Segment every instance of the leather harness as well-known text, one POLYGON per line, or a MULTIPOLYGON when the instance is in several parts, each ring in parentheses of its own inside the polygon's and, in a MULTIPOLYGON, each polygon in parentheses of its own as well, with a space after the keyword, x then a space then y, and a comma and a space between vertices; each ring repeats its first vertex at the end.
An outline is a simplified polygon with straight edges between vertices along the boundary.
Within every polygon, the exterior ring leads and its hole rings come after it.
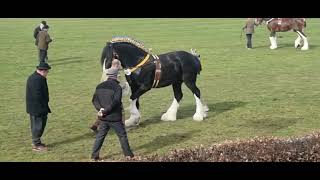
POLYGON ((161 64, 158 56, 156 55, 152 55, 155 60, 154 61, 154 62, 156 66, 155 75, 152 87, 153 88, 159 87, 158 86, 161 76, 161 64))
MULTIPOLYGON (((156 67, 155 71, 154 82, 153 80, 152 88, 157 88, 160 80, 161 78, 161 63, 158 56, 153 54, 151 54, 153 58, 153 64, 154 62, 156 67)), ((126 75, 128 75, 130 76, 132 72, 136 71, 139 68, 146 64, 147 64, 148 61, 150 61, 150 54, 148 54, 142 59, 141 59, 139 64, 134 67, 126 69, 125 71, 126 75)))

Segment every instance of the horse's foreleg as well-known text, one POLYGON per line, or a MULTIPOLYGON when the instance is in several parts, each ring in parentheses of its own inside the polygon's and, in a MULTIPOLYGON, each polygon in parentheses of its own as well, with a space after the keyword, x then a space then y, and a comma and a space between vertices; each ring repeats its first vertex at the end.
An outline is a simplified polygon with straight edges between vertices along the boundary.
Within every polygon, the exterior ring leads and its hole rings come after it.
POLYGON ((303 40, 303 44, 304 44, 302 48, 300 49, 303 50, 308 50, 309 48, 308 41, 306 35, 302 32, 298 30, 297 31, 297 32, 301 37, 303 40))
POLYGON ((125 121, 125 126, 129 127, 131 126, 135 126, 139 124, 140 120, 140 113, 137 107, 137 103, 136 105, 138 99, 135 99, 130 101, 130 107, 129 105, 130 111, 130 118, 126 120, 125 121))
POLYGON ((161 120, 166 121, 175 121, 176 119, 176 117, 177 111, 179 107, 179 103, 183 96, 183 94, 181 88, 181 84, 183 83, 172 84, 174 93, 174 99, 171 105, 167 111, 161 116, 161 120))
POLYGON ((271 32, 270 35, 269 40, 270 38, 270 42, 271 44, 270 49, 276 49, 277 47, 276 37, 276 33, 275 32, 271 32))
POLYGON ((139 89, 135 91, 134 91, 131 96, 130 99, 131 99, 130 104, 130 118, 125 121, 125 124, 127 127, 131 126, 135 126, 139 124, 141 116, 140 117, 139 106, 139 97, 147 91, 150 89, 139 89))
POLYGON ((297 48, 300 46, 301 46, 301 40, 302 40, 299 34, 298 35, 298 36, 296 40, 295 39, 295 43, 294 47, 297 48))

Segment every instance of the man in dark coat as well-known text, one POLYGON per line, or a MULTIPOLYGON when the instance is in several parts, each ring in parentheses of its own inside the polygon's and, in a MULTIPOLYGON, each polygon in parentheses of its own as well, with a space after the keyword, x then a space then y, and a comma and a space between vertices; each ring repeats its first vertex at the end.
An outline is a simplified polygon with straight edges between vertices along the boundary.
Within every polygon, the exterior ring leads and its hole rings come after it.
POLYGON ((94 160, 99 160, 99 153, 105 138, 110 128, 114 129, 119 139, 123 153, 127 157, 132 157, 134 156, 130 148, 124 124, 122 120, 122 112, 123 108, 121 100, 122 96, 122 89, 117 79, 118 75, 118 68, 112 68, 112 67, 107 70, 108 79, 97 86, 94 94, 92 100, 94 106, 98 112, 98 116, 100 120, 99 128, 93 148, 93 151, 91 157, 94 160))
MULTIPOLYGON (((98 129, 100 122, 100 121, 99 117, 98 117, 95 122, 90 128, 91 129, 97 134, 98 133, 98 129)), ((114 59, 112 60, 112 64, 111 68, 120 69, 121 65, 121 63, 118 59, 114 59)))
POLYGON ((39 52, 39 61, 42 62, 47 62, 48 60, 47 53, 48 55, 49 42, 50 44, 53 40, 48 33, 49 27, 48 25, 45 25, 42 30, 42 31, 39 32, 36 39, 36 45, 38 46, 39 52))
POLYGON ((48 104, 49 100, 49 94, 46 77, 48 73, 51 68, 48 64, 44 62, 40 62, 39 66, 37 66, 37 70, 32 74, 28 78, 26 86, 26 110, 30 117, 31 123, 32 143, 34 151, 43 151, 47 150, 46 145, 41 142, 41 137, 43 133, 46 126, 47 118, 48 113, 51 113, 51 111, 48 104))
POLYGON ((34 34, 33 35, 36 40, 38 34, 42 29, 43 27, 47 25, 46 21, 41 21, 40 25, 35 28, 34 30, 34 34))

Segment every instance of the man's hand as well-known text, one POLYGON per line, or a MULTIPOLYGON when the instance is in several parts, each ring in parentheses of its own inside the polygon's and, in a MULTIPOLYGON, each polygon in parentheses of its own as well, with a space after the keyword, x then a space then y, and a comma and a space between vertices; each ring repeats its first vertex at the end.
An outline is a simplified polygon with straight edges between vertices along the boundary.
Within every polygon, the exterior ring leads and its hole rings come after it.
POLYGON ((103 115, 104 114, 100 111, 97 113, 98 117, 102 117, 103 115))
POLYGON ((104 108, 101 108, 97 114, 100 118, 101 117, 103 116, 103 112, 104 108))

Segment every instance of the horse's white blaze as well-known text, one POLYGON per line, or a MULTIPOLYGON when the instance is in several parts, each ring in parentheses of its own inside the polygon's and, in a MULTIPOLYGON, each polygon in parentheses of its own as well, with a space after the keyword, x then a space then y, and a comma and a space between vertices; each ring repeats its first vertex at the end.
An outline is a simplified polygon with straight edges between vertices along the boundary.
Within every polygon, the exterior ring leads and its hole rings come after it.
POLYGON ((101 82, 105 81, 106 80, 107 80, 106 70, 105 66, 106 60, 105 58, 104 61, 102 68, 102 75, 100 81, 101 82))
POLYGON ((308 50, 309 49, 307 37, 306 37, 301 33, 298 31, 296 32, 302 37, 304 45, 303 46, 301 49, 302 50, 308 50))
POLYGON ((269 37, 271 44, 270 49, 276 49, 277 47, 276 37, 269 37))
POLYGON ((130 117, 129 119, 125 121, 125 126, 129 127, 130 126, 134 126, 139 124, 140 116, 139 110, 137 109, 136 105, 137 99, 133 100, 130 103, 130 117))
POLYGON ((196 112, 193 117, 194 120, 197 121, 202 121, 204 117, 204 109, 200 99, 194 94, 194 95, 196 102, 196 112))
POLYGON ((301 40, 302 40, 300 36, 298 35, 297 39, 295 41, 295 48, 299 48, 297 47, 301 45, 301 40))
POLYGON ((174 99, 171 105, 167 111, 167 112, 162 115, 161 120, 166 121, 174 121, 176 120, 176 116, 179 105, 179 104, 175 98, 174 99))

